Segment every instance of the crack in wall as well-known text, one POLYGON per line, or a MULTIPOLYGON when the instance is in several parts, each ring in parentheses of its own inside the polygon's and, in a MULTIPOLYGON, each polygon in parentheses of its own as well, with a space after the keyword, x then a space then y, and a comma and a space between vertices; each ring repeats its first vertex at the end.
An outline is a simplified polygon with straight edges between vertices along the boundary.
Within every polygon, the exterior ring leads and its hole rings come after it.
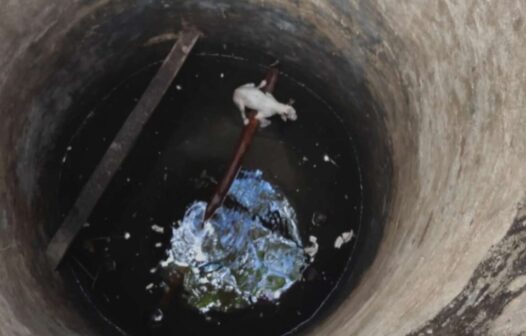
POLYGON ((492 247, 484 261, 477 267, 468 284, 463 290, 453 301, 431 320, 422 327, 407 336, 440 335, 489 335, 492 324, 501 314, 506 306, 526 291, 526 284, 523 280, 526 273, 526 206, 522 206, 519 210, 511 226, 506 235, 499 243, 492 247))

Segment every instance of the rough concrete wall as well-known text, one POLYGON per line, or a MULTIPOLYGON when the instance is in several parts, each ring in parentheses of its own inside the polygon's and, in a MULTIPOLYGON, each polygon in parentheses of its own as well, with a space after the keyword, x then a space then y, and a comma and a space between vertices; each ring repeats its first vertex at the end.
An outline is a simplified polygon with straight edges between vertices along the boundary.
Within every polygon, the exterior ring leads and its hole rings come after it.
MULTIPOLYGON (((33 94, 46 88, 46 81, 57 69, 53 66, 60 62, 57 51, 59 47, 50 37, 56 38, 65 34, 78 20, 91 11, 76 11, 76 2, 23 1, 8 1, 3 2, 0 14, 0 95, 2 103, 0 115, 2 120, 0 135, 0 215, 0 287, 0 336, 89 334, 90 327, 77 315, 76 309, 62 292, 59 278, 49 270, 44 255, 35 251, 42 251, 42 224, 36 199, 46 197, 37 191, 37 170, 45 154, 38 146, 34 146, 35 139, 48 136, 53 127, 43 127, 53 125, 53 114, 42 113, 42 101, 33 94)), ((66 93, 47 97, 50 109, 59 111, 67 107, 70 98, 66 93)))
MULTIPOLYGON (((396 1, 392 0, 358 1, 287 1, 270 0, 258 3, 265 7, 279 7, 313 26, 333 44, 363 76, 369 89, 383 111, 394 162, 394 193, 381 247, 373 264, 344 304, 314 331, 315 335, 381 335, 436 334, 515 335, 525 331, 524 228, 524 201, 526 174, 523 165, 526 149, 526 64, 524 58, 526 54, 526 4, 520 0, 498 1, 396 1)), ((0 214, 0 335, 53 335, 90 334, 64 300, 46 294, 50 290, 40 286, 42 282, 57 280, 30 267, 29 261, 39 257, 21 249, 21 245, 38 245, 37 237, 23 234, 30 231, 37 215, 30 207, 34 181, 13 182, 11 150, 28 129, 27 120, 6 118, 17 106, 2 106, 0 161, 10 163, 0 167, 0 195, 3 206, 0 214), (14 218, 14 208, 27 215, 14 218)), ((49 62, 60 45, 34 42, 62 34, 109 1, 82 2, 37 0, 10 0, 3 4, 0 18, 0 85, 2 98, 19 96, 19 101, 32 100, 27 94, 42 84, 35 80, 17 88, 6 82, 10 77, 49 62), (33 62, 19 63, 21 56, 33 62)), ((235 1, 221 1, 224 9, 217 14, 229 18, 235 1)), ((37 153, 28 152, 26 164, 30 167, 37 153)), ((356 116, 357 123, 372 116, 356 116)))
MULTIPOLYGON (((493 305, 499 298, 516 306, 523 288, 519 272, 499 272, 500 281, 492 282, 498 267, 491 262, 496 258, 504 264, 520 257, 508 257, 511 248, 516 254, 525 249, 524 240, 509 245, 504 237, 517 218, 518 207, 524 196, 526 172, 523 168, 526 151, 525 77, 526 65, 523 58, 526 53, 524 16, 526 9, 523 1, 443 1, 425 2, 403 1, 379 1, 369 9, 372 16, 385 23, 402 41, 402 45, 391 44, 389 40, 384 40, 383 50, 398 60, 397 67, 408 95, 407 110, 389 119, 390 133, 394 135, 393 142, 396 178, 392 210, 378 257, 358 288, 348 299, 346 306, 328 320, 318 331, 325 335, 404 335, 416 330, 443 335, 485 334, 496 318, 502 335, 507 330, 521 330, 524 314, 507 313, 513 320, 504 327, 498 318, 502 305, 493 305), (415 143, 408 146, 398 137, 397 129, 403 118, 415 118, 409 131, 415 143), (505 300, 509 290, 506 285, 516 278, 518 282, 513 296, 505 300), (494 282, 492 291, 480 292, 479 285, 494 282), (466 317, 469 306, 482 313, 471 318, 466 317), (487 298, 484 308, 479 301, 487 298), (482 314, 495 309, 494 314, 482 314)), ((371 80, 380 94, 384 83, 378 79, 371 80)))

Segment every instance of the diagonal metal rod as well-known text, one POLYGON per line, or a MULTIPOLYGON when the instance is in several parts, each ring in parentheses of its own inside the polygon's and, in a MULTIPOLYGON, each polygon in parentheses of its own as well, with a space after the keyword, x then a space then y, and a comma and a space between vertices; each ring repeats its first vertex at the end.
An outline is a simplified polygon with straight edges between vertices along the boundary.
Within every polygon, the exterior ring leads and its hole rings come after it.
MULTIPOLYGON (((243 129, 233 156, 231 160, 228 168, 216 189, 209 204, 205 212, 205 221, 211 217, 214 213, 222 204, 239 170, 244 157, 248 150, 259 125, 259 121, 256 117, 257 111, 248 109, 247 114, 249 122, 243 129)), ((166 309, 182 284, 184 275, 172 274, 167 277, 168 288, 162 297, 158 308, 162 311, 166 309)), ((261 89, 265 92, 272 93, 277 82, 279 71, 275 68, 270 68, 266 75, 266 85, 261 89)))
POLYGON ((88 219, 91 213, 116 172, 130 151, 143 128, 178 73, 201 34, 198 30, 189 29, 181 32, 176 42, 137 104, 124 123, 87 182, 83 187, 75 203, 58 230, 52 238, 47 248, 47 256, 53 268, 57 268, 83 225, 88 219))
MULTIPOLYGON (((249 119, 249 123, 244 127, 234 154, 229 166, 227 170, 215 191, 215 192, 207 206, 205 213, 204 220, 208 220, 222 204, 240 168, 242 161, 252 142, 259 124, 259 120, 255 118, 257 111, 252 110, 248 110, 247 115, 249 119)), ((261 89, 267 93, 272 93, 275 87, 278 77, 279 71, 275 68, 270 68, 266 75, 266 85, 261 89)))

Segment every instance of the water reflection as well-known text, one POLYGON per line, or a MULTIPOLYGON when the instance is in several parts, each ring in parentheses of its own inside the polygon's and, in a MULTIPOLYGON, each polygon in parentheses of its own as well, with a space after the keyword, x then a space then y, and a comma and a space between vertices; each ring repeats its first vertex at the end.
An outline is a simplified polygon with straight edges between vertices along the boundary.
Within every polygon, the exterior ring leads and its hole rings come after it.
POLYGON ((187 302, 203 313, 212 310, 226 312, 235 309, 244 308, 261 300, 277 301, 283 293, 302 277, 302 273, 307 264, 307 259, 299 236, 295 211, 281 193, 264 179, 261 171, 241 171, 232 186, 225 203, 210 220, 203 224, 203 218, 206 207, 206 202, 195 202, 188 208, 184 217, 178 227, 174 228, 170 247, 167 251, 167 259, 160 264, 167 269, 184 275, 183 286, 187 302))

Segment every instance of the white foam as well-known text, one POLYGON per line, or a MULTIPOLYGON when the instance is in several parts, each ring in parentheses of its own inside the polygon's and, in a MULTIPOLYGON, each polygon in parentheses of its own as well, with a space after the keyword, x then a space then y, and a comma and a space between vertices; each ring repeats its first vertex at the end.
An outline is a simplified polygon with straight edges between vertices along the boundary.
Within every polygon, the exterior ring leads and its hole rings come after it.
POLYGON ((354 237, 354 233, 353 230, 351 230, 347 232, 342 232, 336 239, 334 245, 334 246, 336 249, 340 249, 343 245, 349 242, 354 237))
POLYGON ((163 227, 156 224, 155 224, 151 226, 152 231, 156 232, 157 233, 162 234, 164 233, 164 229, 163 227))
POLYGON ((309 236, 309 240, 311 244, 310 246, 305 247, 305 253, 310 256, 311 262, 314 261, 315 257, 319 250, 319 245, 317 241, 317 237, 313 236, 309 236))

